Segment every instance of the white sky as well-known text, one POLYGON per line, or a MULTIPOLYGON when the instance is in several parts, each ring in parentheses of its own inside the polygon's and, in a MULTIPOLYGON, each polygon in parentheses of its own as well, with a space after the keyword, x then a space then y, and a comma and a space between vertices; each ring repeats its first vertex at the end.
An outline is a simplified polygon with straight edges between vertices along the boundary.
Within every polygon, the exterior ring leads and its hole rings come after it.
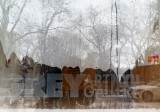
POLYGON ((76 7, 80 9, 82 11, 87 11, 85 10, 91 6, 96 7, 107 8, 108 6, 106 5, 110 5, 110 0, 74 0, 73 2, 75 6, 76 7))
MULTIPOLYGON (((113 0, 70 0, 70 7, 72 10, 75 9, 75 14, 78 13, 79 15, 79 12, 86 13, 86 12, 88 9, 88 8, 92 6, 93 7, 99 9, 108 9, 110 12, 111 1, 113 0)), ((27 3, 27 7, 24 10, 24 16, 23 14, 22 19, 23 17, 28 19, 32 22, 35 22, 36 20, 36 24, 37 22, 40 26, 41 25, 43 16, 42 12, 41 5, 39 2, 39 0, 29 0, 32 2, 27 3)), ((130 2, 129 0, 128 3, 127 0, 122 0, 120 1, 126 2, 129 4, 130 2)), ((110 18, 107 14, 106 16, 107 13, 110 15, 111 14, 107 12, 104 13, 106 13, 105 16, 110 18)), ((138 0, 141 1, 143 5, 143 2, 146 0, 138 0)), ((143 12, 142 11, 142 10, 139 9, 139 11, 143 12)), ((17 30, 19 30, 18 27, 17 30)), ((116 0, 118 1, 120 0, 116 0)), ((110 21, 109 22, 110 24, 110 21)))

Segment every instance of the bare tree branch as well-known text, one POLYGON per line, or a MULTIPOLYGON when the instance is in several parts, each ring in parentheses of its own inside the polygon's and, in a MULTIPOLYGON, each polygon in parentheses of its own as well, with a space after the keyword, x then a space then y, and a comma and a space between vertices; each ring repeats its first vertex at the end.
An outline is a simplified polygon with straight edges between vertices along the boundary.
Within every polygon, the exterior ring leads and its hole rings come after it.
POLYGON ((91 43, 96 47, 98 48, 98 45, 94 42, 89 39, 88 38, 78 27, 77 29, 80 33, 81 34, 82 34, 85 39, 91 43))
POLYGON ((0 5, 2 8, 2 0, 0 0, 0 5))
POLYGON ((25 0, 25 1, 21 9, 17 19, 14 25, 11 30, 11 35, 13 32, 13 31, 17 25, 20 19, 22 13, 27 2, 27 0, 25 0))
POLYGON ((7 0, 3 0, 3 7, 7 6, 6 5, 7 0))
MULTIPOLYGON (((46 29, 43 30, 31 31, 24 34, 20 36, 19 34, 20 37, 14 40, 13 41, 14 44, 15 42, 20 40, 24 38, 29 35, 34 34, 41 33, 46 31, 46 29)), ((52 28, 48 29, 48 31, 60 29, 65 28, 63 29, 68 29, 70 28, 60 27, 54 27, 56 28, 52 28)))

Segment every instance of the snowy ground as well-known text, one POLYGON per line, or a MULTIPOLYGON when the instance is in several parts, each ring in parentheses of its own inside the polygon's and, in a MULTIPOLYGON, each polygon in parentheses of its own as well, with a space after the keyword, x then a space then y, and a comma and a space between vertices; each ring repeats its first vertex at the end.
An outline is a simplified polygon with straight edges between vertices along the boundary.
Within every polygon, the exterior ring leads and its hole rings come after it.
MULTIPOLYGON (((71 109, 136 109, 140 108, 147 109, 151 109, 153 108, 160 109, 160 102, 140 102, 138 103, 131 100, 126 97, 120 96, 112 96, 102 97, 102 95, 100 94, 96 94, 96 98, 94 103, 93 104, 89 106, 85 106, 81 105, 76 102, 76 106, 71 109)), ((11 101, 9 102, 9 100, 7 99, 5 99, 3 104, 1 106, 2 109, 32 109, 36 109, 37 107, 37 102, 39 102, 39 98, 18 98, 11 101), (11 104, 8 103, 10 103, 11 102, 11 104)), ((47 108, 42 105, 42 104, 38 106, 42 107, 40 108, 43 109, 47 109, 47 108)), ((65 106, 61 105, 63 106, 59 108, 62 109, 63 109, 67 108, 65 104, 65 106)), ((53 106, 49 109, 55 109, 59 107, 57 107, 53 106)), ((49 101, 48 103, 50 103, 49 101)), ((70 108, 69 106, 68 108, 70 108)))

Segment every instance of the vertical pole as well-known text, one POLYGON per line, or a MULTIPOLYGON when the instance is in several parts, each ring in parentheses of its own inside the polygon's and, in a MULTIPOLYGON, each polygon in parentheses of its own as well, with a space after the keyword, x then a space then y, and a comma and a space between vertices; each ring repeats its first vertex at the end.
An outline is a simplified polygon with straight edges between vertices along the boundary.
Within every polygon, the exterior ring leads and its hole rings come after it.
POLYGON ((110 75, 111 75, 112 61, 112 43, 113 37, 113 33, 112 28, 113 30, 112 21, 112 16, 113 8, 113 4, 112 0, 111 1, 111 34, 110 47, 110 75))
POLYGON ((158 10, 159 22, 159 38, 160 36, 160 0, 158 0, 158 10))
POLYGON ((119 73, 119 61, 118 48, 119 43, 118 40, 119 40, 118 33, 118 15, 117 2, 115 0, 115 4, 116 14, 116 45, 117 43, 116 52, 116 56, 117 60, 116 58, 117 68, 117 77, 119 73))
MULTIPOLYGON (((158 14, 159 22, 158 25, 159 23, 158 29, 159 27, 159 36, 157 37, 160 37, 160 0, 158 0, 158 14)), ((159 59, 160 60, 160 56, 159 59)), ((160 65, 160 61, 159 62, 160 65)))

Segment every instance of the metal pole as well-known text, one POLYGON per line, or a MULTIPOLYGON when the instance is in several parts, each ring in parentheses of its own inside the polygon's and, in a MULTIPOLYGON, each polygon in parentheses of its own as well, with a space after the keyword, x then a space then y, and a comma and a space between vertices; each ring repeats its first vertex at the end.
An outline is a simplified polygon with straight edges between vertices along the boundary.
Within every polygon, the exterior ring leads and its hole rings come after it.
POLYGON ((117 44, 116 51, 116 55, 117 61, 116 59, 117 67, 117 77, 119 73, 119 61, 118 48, 119 43, 118 39, 119 41, 118 30, 118 15, 117 2, 115 0, 115 4, 116 14, 116 39, 117 43, 115 44, 117 44))
POLYGON ((111 43, 110 50, 110 76, 111 74, 112 62, 112 43, 113 37, 113 33, 112 28, 113 30, 112 22, 112 18, 113 6, 113 2, 111 0, 111 36, 110 45, 111 43))

